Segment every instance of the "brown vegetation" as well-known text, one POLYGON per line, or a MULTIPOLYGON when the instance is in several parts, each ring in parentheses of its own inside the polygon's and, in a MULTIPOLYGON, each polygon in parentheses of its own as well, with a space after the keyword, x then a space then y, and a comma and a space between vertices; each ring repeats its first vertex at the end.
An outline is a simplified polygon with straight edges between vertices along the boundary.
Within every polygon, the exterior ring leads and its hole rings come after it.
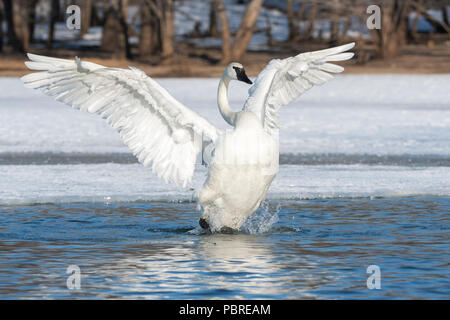
POLYGON ((104 30, 100 48, 86 48, 79 51, 59 46, 55 48, 54 43, 55 23, 64 19, 66 0, 0 0, 0 22, 5 21, 8 26, 6 35, 0 27, 0 41, 7 36, 8 44, 0 43, 0 75, 20 75, 26 71, 23 65, 24 55, 34 40, 34 31, 36 24, 36 5, 40 2, 48 2, 50 9, 48 15, 49 28, 45 48, 33 47, 33 52, 64 57, 77 56, 106 65, 122 67, 134 65, 155 76, 216 76, 220 74, 224 64, 236 60, 243 62, 251 75, 255 74, 272 58, 282 58, 306 51, 319 49, 356 40, 356 58, 347 67, 347 72, 383 72, 450 73, 450 30, 447 12, 447 0, 379 0, 375 1, 357 0, 284 0, 286 5, 275 8, 287 17, 289 34, 284 41, 276 41, 272 38, 270 20, 266 30, 254 30, 262 8, 269 5, 263 0, 240 0, 246 7, 238 29, 231 31, 224 0, 203 0, 210 5, 208 31, 203 34, 197 24, 190 36, 200 39, 206 36, 221 37, 222 47, 198 48, 188 40, 175 40, 175 6, 178 0, 73 0, 69 4, 78 4, 82 9, 80 37, 87 33, 90 26, 101 25, 104 30), (370 30, 367 37, 359 36, 353 39, 347 32, 357 22, 364 29, 368 15, 366 9, 369 4, 378 4, 382 10, 381 29, 370 30), (263 32, 267 35, 269 50, 254 52, 246 50, 254 32, 263 32), (424 34, 417 31, 418 17, 425 19, 433 28, 432 32, 424 34), (429 14, 428 9, 442 10, 443 21, 438 21, 429 14), (127 10, 130 5, 139 6, 137 12, 130 24, 127 10), (328 21, 329 36, 325 37, 323 27, 318 28, 318 21, 328 21), (407 18, 414 12, 416 16, 411 27, 407 18), (132 45, 129 39, 135 35, 139 40, 137 45, 132 45), (136 31, 135 22, 138 18, 141 27, 136 31), (99 9, 106 14, 99 14, 99 9))

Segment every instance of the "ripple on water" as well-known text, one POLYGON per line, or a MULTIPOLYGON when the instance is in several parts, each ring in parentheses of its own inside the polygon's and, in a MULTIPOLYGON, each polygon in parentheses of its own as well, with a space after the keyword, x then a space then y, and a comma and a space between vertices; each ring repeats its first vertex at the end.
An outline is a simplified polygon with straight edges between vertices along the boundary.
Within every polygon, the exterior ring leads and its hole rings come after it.
POLYGON ((411 298, 447 299, 450 295, 450 261, 449 256, 450 198, 407 198, 347 199, 332 199, 267 202, 245 224, 243 229, 235 234, 208 234, 197 225, 199 214, 193 203, 146 202, 107 204, 100 203, 50 204, 0 207, 0 298, 46 297, 51 298, 170 298, 174 299, 227 298, 411 298), (67 265, 78 264, 82 273, 82 291, 71 292, 65 288, 67 265), (379 265, 382 275, 382 290, 367 290, 367 266, 372 264, 379 265))

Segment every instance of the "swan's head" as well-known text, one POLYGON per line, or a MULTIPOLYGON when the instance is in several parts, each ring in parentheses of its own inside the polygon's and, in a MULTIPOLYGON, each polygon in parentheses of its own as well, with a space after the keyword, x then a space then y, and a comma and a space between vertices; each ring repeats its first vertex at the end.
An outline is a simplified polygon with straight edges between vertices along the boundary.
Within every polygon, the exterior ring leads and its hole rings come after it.
POLYGON ((248 77, 245 72, 244 68, 241 63, 233 62, 226 67, 225 74, 230 79, 242 81, 249 84, 252 84, 252 82, 248 77))

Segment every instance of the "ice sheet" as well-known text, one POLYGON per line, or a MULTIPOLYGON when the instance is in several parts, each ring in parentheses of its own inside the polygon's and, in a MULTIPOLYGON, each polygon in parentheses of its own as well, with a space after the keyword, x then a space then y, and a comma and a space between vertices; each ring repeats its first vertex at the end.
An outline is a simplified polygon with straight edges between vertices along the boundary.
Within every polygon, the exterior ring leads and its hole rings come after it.
MULTIPOLYGON (((450 155, 450 80, 450 75, 340 75, 335 80, 310 90, 293 103, 281 109, 280 149, 282 153, 412 154, 429 154, 450 155)), ((18 79, 0 77, 0 153, 9 152, 129 152, 115 131, 97 116, 74 110, 36 91, 24 88, 18 79)), ((216 98, 218 79, 161 79, 157 80, 175 97, 220 128, 228 128, 217 111, 216 98)), ((229 94, 230 104, 236 111, 241 108, 247 96, 248 84, 231 82, 229 94)))
MULTIPOLYGON (((9 165, 0 166, 0 205, 41 203, 90 202, 149 201, 192 201, 195 189, 184 190, 162 182, 152 174, 150 169, 137 164, 93 164, 89 165, 25 165, 21 166, 9 165)), ((412 167, 349 165, 315 166, 283 165, 268 192, 268 200, 288 200, 351 197, 444 196, 450 196, 450 167, 412 167)), ((194 177, 193 188, 201 186, 205 178, 206 169, 201 167, 194 177)))

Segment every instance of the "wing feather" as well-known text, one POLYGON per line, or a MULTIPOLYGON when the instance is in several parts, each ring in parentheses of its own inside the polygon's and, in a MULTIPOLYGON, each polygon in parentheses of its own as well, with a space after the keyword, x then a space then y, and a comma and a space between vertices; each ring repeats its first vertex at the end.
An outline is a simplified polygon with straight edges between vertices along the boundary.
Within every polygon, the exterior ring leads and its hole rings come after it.
POLYGON ((191 110, 187 108, 171 96, 165 89, 139 69, 133 68, 129 70, 113 68, 107 68, 97 64, 78 60, 69 60, 28 54, 30 61, 25 62, 28 68, 39 71, 20 78, 27 87, 38 89, 60 101, 75 108, 92 113, 96 113, 105 118, 111 126, 119 131, 120 136, 140 162, 146 166, 151 165, 154 173, 167 182, 171 182, 185 187, 190 183, 194 172, 197 153, 201 152, 195 139, 201 139, 213 142, 217 139, 219 132, 214 126, 191 110))
POLYGON ((249 90, 249 97, 244 106, 244 110, 250 111, 256 114, 260 119, 266 131, 270 134, 279 127, 279 110, 282 106, 290 103, 315 85, 320 85, 334 78, 331 73, 341 73, 345 68, 328 62, 342 61, 347 60, 352 58, 354 54, 346 51, 354 47, 354 42, 349 44, 327 49, 299 54, 299 55, 281 60, 276 59, 271 61, 261 72, 256 79, 253 86, 249 90))

